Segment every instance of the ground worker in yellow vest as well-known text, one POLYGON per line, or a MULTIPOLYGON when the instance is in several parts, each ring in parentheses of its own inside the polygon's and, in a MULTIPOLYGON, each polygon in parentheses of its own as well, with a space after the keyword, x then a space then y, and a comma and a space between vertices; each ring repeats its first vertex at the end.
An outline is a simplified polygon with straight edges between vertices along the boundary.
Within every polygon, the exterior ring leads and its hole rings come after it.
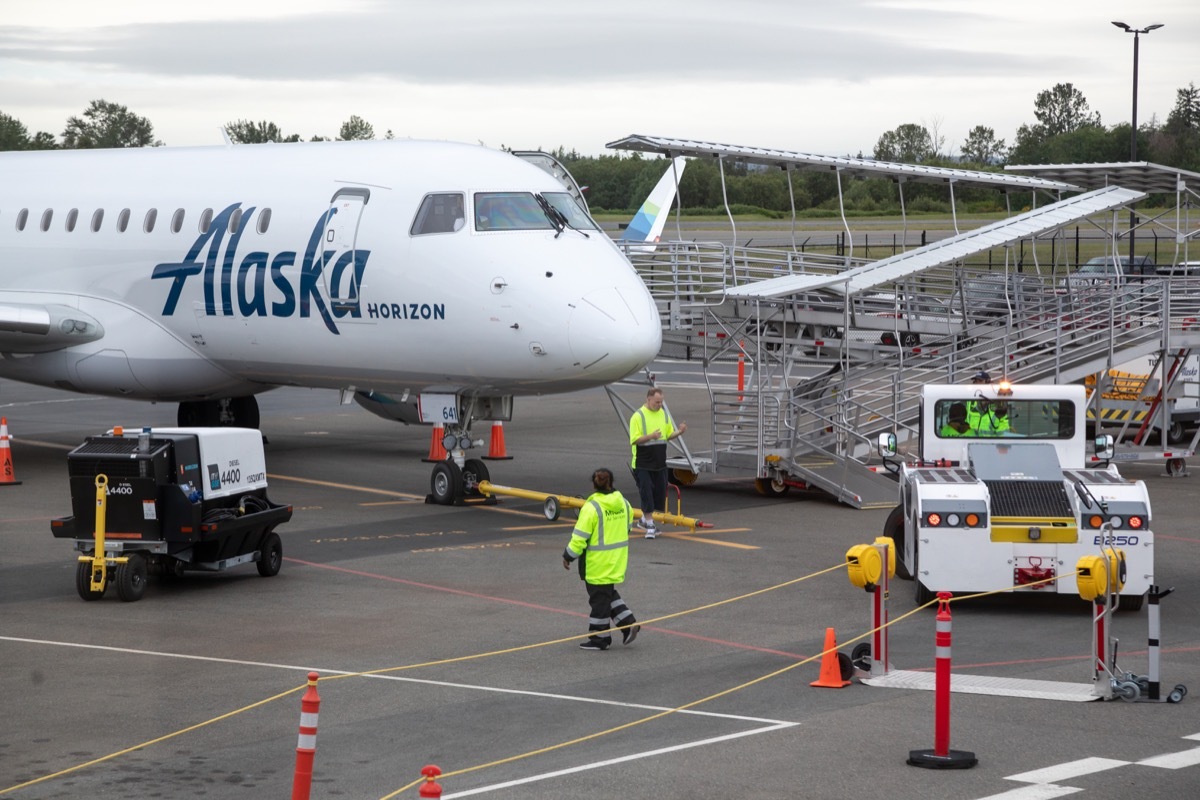
POLYGON ((619 594, 616 586, 624 582, 628 559, 629 532, 633 519, 631 506, 613 486, 613 472, 602 468, 592 474, 594 492, 586 500, 562 557, 563 567, 569 571, 572 561, 578 560, 580 578, 585 582, 590 604, 589 629, 591 636, 578 646, 589 651, 605 651, 612 643, 608 632, 611 619, 622 631, 623 645, 631 644, 641 630, 633 614, 619 594))
MULTIPOLYGON (((1001 436, 1011 430, 1011 423, 1008 417, 1007 403, 1001 402, 993 403, 982 396, 968 403, 966 423, 978 436, 1001 436)), ((972 384, 991 384, 990 375, 984 371, 979 371, 972 377, 972 384)))
POLYGON ((642 515, 639 525, 645 530, 645 538, 650 539, 656 538, 658 532, 651 516, 654 511, 665 511, 666 504, 667 471, 666 466, 667 442, 684 434, 687 428, 686 423, 681 423, 677 430, 669 413, 664 407, 664 399, 662 389, 655 387, 648 390, 645 404, 631 415, 629 426, 629 435, 632 452, 631 466, 640 496, 642 515))

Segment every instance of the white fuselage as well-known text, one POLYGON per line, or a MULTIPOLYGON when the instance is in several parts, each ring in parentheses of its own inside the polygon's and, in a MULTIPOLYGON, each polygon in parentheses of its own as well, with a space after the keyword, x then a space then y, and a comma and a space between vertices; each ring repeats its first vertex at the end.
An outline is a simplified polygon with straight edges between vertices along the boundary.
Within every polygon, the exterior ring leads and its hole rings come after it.
POLYGON ((399 392, 518 395, 569 391, 613 382, 644 366, 658 351, 662 335, 653 299, 631 266, 604 234, 566 229, 480 231, 472 224, 474 192, 562 192, 562 186, 537 168, 503 152, 450 143, 384 141, 0 154, 0 377, 91 393, 159 400, 196 400, 243 395, 285 385, 399 392), (457 231, 413 236, 414 216, 428 193, 461 192, 466 200, 465 225, 457 231))

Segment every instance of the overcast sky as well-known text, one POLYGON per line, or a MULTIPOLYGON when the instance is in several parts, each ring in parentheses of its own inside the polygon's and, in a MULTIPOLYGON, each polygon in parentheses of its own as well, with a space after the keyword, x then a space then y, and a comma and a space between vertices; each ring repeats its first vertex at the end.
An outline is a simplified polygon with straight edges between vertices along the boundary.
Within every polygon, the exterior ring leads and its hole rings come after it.
POLYGON ((509 0, 285 0, 206 0, 200 3, 130 0, 0 0, 0 109, 35 131, 58 133, 95 98, 119 103, 152 121, 156 136, 169 146, 219 144, 221 125, 239 119, 275 121, 285 133, 334 137, 351 114, 365 118, 381 137, 388 128, 398 137, 444 139, 523 149, 565 147, 590 155, 603 153, 605 143, 635 133, 793 150, 823 155, 870 154, 880 134, 907 122, 921 124, 945 137, 945 150, 956 154, 970 128, 984 124, 1012 145, 1018 125, 1032 121, 1036 94, 1058 83, 1074 83, 1107 125, 1130 121, 1134 37, 1110 25, 1116 19, 1137 27, 1163 22, 1166 26, 1140 38, 1138 120, 1164 119, 1175 103, 1177 89, 1200 81, 1200 2, 1196 0, 970 0, 655 0, 601 2, 509 0))

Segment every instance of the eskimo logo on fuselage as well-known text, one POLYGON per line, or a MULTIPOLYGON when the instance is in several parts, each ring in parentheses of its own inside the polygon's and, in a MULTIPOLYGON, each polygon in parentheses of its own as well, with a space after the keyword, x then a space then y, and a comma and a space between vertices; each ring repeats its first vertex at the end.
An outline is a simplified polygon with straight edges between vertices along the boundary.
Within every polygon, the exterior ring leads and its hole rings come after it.
MULTIPOLYGON (((181 262, 156 264, 151 278, 172 280, 162 311, 163 316, 171 316, 176 312, 187 278, 202 274, 205 311, 207 316, 282 317, 319 315, 329 332, 339 334, 335 319, 362 317, 363 311, 357 295, 371 251, 363 249, 346 250, 330 263, 337 251, 319 249, 329 220, 338 209, 332 207, 318 218, 299 264, 299 275, 295 274, 298 252, 284 250, 273 255, 262 251, 249 252, 238 262, 237 251, 243 232, 248 228, 256 207, 245 208, 236 231, 229 232, 231 215, 241 207, 239 203, 228 206, 214 218, 206 231, 196 239, 181 262), (322 273, 326 269, 329 295, 347 302, 328 303, 322 293, 322 273), (353 262, 353 276, 346 274, 353 262)), ((445 319, 444 304, 389 303, 367 304, 368 315, 373 318, 414 319, 445 319)))

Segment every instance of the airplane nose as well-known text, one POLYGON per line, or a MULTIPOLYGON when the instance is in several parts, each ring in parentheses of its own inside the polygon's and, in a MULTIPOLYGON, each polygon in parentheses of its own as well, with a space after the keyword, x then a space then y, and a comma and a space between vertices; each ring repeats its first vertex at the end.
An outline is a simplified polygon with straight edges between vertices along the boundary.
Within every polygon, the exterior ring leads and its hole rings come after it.
POLYGON ((661 327, 654 301, 644 289, 636 293, 616 287, 607 287, 589 292, 575 306, 568 323, 568 344, 576 363, 591 375, 610 376, 608 380, 617 380, 649 363, 657 354, 661 345, 661 327))

